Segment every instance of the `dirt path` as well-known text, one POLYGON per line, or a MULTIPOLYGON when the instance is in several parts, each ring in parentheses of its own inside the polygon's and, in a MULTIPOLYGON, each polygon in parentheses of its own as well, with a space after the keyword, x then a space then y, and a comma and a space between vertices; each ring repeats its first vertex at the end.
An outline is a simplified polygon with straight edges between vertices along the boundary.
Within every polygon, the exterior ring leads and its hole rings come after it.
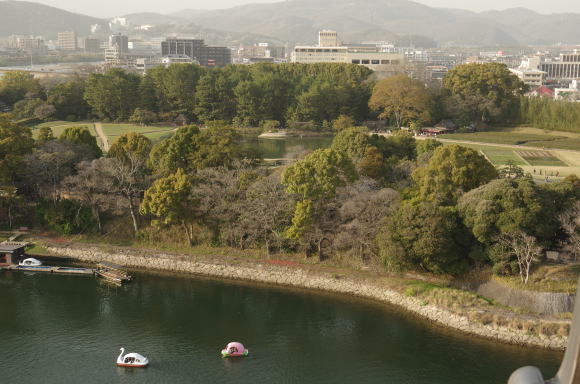
POLYGON ((102 128, 102 124, 100 123, 94 123, 95 130, 98 135, 100 138, 103 144, 103 148, 105 152, 108 152, 110 147, 107 136, 105 134, 102 128))

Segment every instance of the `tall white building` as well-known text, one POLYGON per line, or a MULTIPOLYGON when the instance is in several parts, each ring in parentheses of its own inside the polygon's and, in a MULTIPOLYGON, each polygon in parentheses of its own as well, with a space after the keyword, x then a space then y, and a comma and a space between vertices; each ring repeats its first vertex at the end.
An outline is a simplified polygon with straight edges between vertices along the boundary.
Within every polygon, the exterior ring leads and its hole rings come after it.
POLYGON ((336 31, 328 30, 321 30, 323 31, 319 31, 319 41, 318 46, 323 47, 337 47, 341 45, 339 40, 338 38, 338 34, 336 31))
POLYGON ((324 30, 319 32, 319 44, 316 46, 296 46, 293 51, 292 62, 301 63, 348 63, 366 66, 374 71, 389 75, 402 72, 404 68, 405 58, 404 54, 385 51, 381 46, 375 45, 345 45, 341 44, 337 33, 333 31, 324 30))
POLYGON ((541 62, 541 57, 531 57, 524 59, 519 67, 514 69, 509 70, 514 74, 527 85, 531 88, 536 88, 541 86, 545 84, 546 77, 547 73, 539 69, 541 62))

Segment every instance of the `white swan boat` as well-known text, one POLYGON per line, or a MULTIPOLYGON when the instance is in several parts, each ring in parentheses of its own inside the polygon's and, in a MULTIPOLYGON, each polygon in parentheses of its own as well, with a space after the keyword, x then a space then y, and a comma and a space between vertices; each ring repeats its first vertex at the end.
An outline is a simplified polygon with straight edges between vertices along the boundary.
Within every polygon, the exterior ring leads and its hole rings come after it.
POLYGON ((19 262, 19 265, 22 266, 31 266, 33 267, 42 266, 42 262, 34 258, 28 258, 19 262))
POLYGON ((137 353, 131 353, 125 354, 125 348, 120 348, 121 352, 117 359, 117 366, 124 367, 130 367, 143 368, 148 366, 149 360, 145 357, 137 353))

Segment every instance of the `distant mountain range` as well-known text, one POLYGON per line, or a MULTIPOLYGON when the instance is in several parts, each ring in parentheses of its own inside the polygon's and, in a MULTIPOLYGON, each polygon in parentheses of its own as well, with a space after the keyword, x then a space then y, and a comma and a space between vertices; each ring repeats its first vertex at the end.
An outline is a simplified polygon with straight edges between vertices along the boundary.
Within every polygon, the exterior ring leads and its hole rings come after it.
POLYGON ((48 39, 52 39, 56 38, 58 32, 65 31, 75 31, 78 35, 83 36, 89 35, 91 25, 100 24, 106 33, 108 29, 108 24, 106 20, 69 12, 53 7, 31 2, 19 1, 0 1, 0 37, 6 37, 13 34, 24 35, 41 35, 48 39))
POLYGON ((187 10, 171 14, 187 20, 203 27, 257 33, 274 37, 284 41, 305 42, 313 42, 319 29, 327 28, 338 30, 345 41, 358 41, 369 32, 371 36, 367 39, 376 39, 382 35, 386 41, 396 36, 420 36, 434 40, 439 44, 496 45, 553 44, 557 43, 580 44, 580 14, 564 14, 542 15, 524 8, 479 13, 463 10, 434 8, 407 0, 292 0, 278 3, 244 5, 228 9, 207 11, 187 10))
MULTIPOLYGON (((289 0, 280 3, 252 4, 220 10, 185 10, 165 15, 154 13, 138 13, 124 16, 132 23, 154 25, 151 33, 197 35, 205 38, 212 43, 226 43, 260 41, 299 43, 312 43, 316 41, 318 29, 334 29, 339 31, 342 41, 355 42, 378 40, 409 43, 421 47, 440 45, 514 46, 519 45, 580 44, 580 14, 573 13, 544 15, 522 8, 477 13, 458 9, 433 8, 407 0, 289 0)), ((58 31, 75 30, 80 35, 87 35, 91 24, 107 25, 104 20, 78 14, 30 2, 10 1, 0 1, 0 37, 16 34, 39 34, 52 39, 58 31)))

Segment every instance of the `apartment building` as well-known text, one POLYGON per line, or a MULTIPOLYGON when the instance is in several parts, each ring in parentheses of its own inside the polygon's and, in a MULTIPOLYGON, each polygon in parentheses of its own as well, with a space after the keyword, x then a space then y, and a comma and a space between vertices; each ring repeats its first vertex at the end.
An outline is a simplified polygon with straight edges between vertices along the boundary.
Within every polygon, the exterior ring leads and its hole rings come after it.
POLYGON ((78 49, 77 36, 76 32, 72 31, 67 31, 63 32, 59 32, 57 36, 57 48, 62 51, 75 51, 78 49))

